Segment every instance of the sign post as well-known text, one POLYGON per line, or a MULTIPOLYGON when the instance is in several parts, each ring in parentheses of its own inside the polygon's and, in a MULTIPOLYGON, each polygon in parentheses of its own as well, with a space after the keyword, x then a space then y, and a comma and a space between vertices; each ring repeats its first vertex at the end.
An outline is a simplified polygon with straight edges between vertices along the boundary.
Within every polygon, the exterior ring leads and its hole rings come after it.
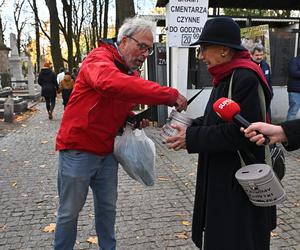
POLYGON ((167 30, 168 38, 168 47, 187 47, 193 42, 197 41, 202 31, 204 25, 207 19, 208 11, 208 0, 170 0, 169 2, 167 14, 168 26, 167 30))
POLYGON ((167 39, 167 61, 169 66, 167 68, 167 77, 169 86, 171 86, 178 89, 181 94, 187 97, 192 94, 187 88, 189 47, 190 44, 198 40, 208 16, 208 0, 170 0, 166 7, 167 9, 166 21, 167 39))

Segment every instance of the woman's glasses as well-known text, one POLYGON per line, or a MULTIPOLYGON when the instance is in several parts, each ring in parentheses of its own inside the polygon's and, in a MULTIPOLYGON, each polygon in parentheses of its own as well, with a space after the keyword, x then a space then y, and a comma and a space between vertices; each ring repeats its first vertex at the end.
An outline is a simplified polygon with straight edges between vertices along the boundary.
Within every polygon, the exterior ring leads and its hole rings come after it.
POLYGON ((196 53, 197 57, 205 51, 208 47, 213 46, 213 44, 201 44, 198 48, 197 46, 196 53))
POLYGON ((133 37, 132 36, 128 36, 128 38, 133 39, 131 40, 135 41, 139 48, 141 52, 145 53, 146 52, 149 54, 147 55, 152 55, 154 50, 152 49, 154 48, 150 47, 143 43, 141 43, 133 37))

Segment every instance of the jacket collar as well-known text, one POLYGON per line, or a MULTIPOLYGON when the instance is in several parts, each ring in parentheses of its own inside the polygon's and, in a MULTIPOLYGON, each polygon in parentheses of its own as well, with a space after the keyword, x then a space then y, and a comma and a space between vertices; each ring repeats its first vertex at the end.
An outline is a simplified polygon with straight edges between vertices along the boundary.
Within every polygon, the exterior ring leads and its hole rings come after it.
POLYGON ((99 47, 102 47, 107 49, 111 51, 113 55, 114 59, 114 62, 116 66, 120 71, 129 75, 131 75, 135 73, 128 67, 123 59, 118 47, 117 42, 116 44, 115 39, 101 39, 99 42, 99 47))

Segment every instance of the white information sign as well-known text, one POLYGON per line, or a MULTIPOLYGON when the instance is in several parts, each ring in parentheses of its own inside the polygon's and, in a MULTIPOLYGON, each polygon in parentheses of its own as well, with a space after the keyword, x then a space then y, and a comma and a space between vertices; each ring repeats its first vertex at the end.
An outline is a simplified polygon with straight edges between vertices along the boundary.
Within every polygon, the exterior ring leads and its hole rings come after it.
POLYGON ((192 43, 198 40, 208 16, 208 0, 170 0, 169 2, 167 14, 168 24, 168 28, 167 32, 168 36, 168 43, 169 47, 188 47, 192 43))

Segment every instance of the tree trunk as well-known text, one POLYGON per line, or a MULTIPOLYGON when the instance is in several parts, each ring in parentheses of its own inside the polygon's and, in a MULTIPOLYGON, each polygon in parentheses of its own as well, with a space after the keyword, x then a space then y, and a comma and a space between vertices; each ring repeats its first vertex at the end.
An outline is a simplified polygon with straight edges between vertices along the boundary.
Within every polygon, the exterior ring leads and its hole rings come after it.
POLYGON ((49 11, 50 19, 50 37, 51 53, 54 69, 57 74, 59 70, 63 66, 63 62, 62 57, 60 44, 59 29, 59 20, 57 8, 56 4, 56 0, 45 0, 47 6, 49 11))
POLYGON ((107 38, 108 32, 108 12, 109 4, 109 0, 105 0, 104 7, 104 12, 103 27, 103 37, 106 38, 107 38))
POLYGON ((123 22, 127 17, 131 17, 135 16, 134 1, 132 0, 116 0, 116 34, 117 34, 119 29, 123 22))
POLYGON ((82 55, 81 51, 80 38, 82 34, 82 31, 83 23, 86 17, 84 14, 84 12, 85 0, 79 0, 81 1, 76 0, 72 0, 73 7, 73 11, 72 16, 73 14, 73 34, 74 42, 76 50, 75 57, 74 55, 73 62, 74 63, 73 67, 77 67, 79 62, 83 61, 82 60, 82 55))
POLYGON ((33 0, 32 8, 35 16, 35 27, 36 45, 36 68, 37 72, 40 72, 40 58, 41 54, 40 49, 40 39, 39 22, 38 11, 36 3, 36 0, 33 0))
POLYGON ((67 44, 68 50, 68 65, 69 71, 71 71, 73 67, 73 38, 72 19, 72 1, 70 0, 70 5, 66 0, 62 0, 63 5, 63 9, 66 14, 67 18, 67 25, 66 30, 67 30, 65 38, 67 44))
POLYGON ((97 45, 98 30, 97 13, 97 0, 93 0, 92 2, 93 6, 92 15, 92 20, 91 24, 92 30, 92 46, 94 49, 97 45))

